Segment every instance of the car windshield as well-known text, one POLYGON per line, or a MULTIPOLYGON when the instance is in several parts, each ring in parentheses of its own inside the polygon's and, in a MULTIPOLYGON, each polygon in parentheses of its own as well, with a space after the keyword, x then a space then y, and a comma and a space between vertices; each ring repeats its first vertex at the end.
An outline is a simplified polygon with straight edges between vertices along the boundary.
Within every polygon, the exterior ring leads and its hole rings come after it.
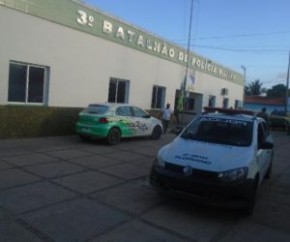
POLYGON ((221 118, 211 117, 201 117, 190 124, 186 129, 181 135, 182 138, 212 143, 229 145, 238 146, 247 146, 251 145, 252 138, 253 122, 245 121, 241 120, 221 118))
POLYGON ((84 111, 85 113, 96 114, 103 114, 107 112, 109 108, 108 106, 104 105, 102 105, 92 104, 88 106, 84 111))

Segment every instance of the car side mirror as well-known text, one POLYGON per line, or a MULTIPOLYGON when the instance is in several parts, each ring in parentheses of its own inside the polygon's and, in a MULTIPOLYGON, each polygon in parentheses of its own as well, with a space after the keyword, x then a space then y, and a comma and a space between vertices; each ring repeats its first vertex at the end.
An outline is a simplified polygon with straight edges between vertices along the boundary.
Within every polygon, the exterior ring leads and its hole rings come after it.
POLYGON ((274 145, 273 143, 266 141, 262 143, 260 148, 263 149, 273 149, 274 145))

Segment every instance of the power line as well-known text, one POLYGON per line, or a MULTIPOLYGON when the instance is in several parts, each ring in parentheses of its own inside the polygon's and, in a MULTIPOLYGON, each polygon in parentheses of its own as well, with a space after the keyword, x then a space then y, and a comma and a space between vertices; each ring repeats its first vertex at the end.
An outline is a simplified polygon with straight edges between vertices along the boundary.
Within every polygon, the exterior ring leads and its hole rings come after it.
MULTIPOLYGON (((249 33, 236 34, 228 35, 212 36, 200 37, 192 38, 195 40, 207 40, 226 39, 237 38, 241 38, 257 36, 278 35, 276 34, 290 34, 290 31, 288 30, 286 31, 273 31, 273 32, 249 33)), ((180 40, 176 40, 177 42, 182 41, 184 40, 182 39, 178 39, 180 40)))
MULTIPOLYGON (((204 45, 191 44, 191 47, 194 47, 207 49, 211 49, 223 51, 236 52, 261 52, 259 53, 266 52, 281 52, 279 53, 289 52, 289 48, 287 49, 266 49, 268 48, 258 49, 254 48, 248 49, 234 48, 224 47, 218 46, 204 45)), ((186 46, 186 44, 184 43, 175 43, 178 45, 186 46)))
POLYGON ((225 51, 240 52, 287 52, 290 50, 288 49, 245 49, 231 48, 215 46, 205 45, 195 45, 197 44, 193 45, 192 46, 200 48, 212 49, 225 51))
POLYGON ((290 34, 290 31, 274 31, 272 32, 267 32, 247 33, 231 35, 212 36, 205 37, 201 37, 195 38, 198 40, 216 39, 234 38, 248 37, 259 36, 271 35, 282 34, 290 34))
MULTIPOLYGON (((290 34, 290 30, 286 30, 284 31, 279 31, 265 32, 247 33, 228 35, 215 36, 201 37, 193 38, 193 40, 209 40, 224 39, 241 38, 257 36, 275 35, 280 34, 290 34)), ((284 49, 272 49, 274 48, 269 49, 265 48, 261 49, 249 49, 231 48, 218 46, 202 45, 193 45, 190 47, 195 47, 202 48, 219 50, 223 51, 242 52, 288 52, 290 48, 284 49)), ((173 41, 176 43, 180 45, 185 46, 183 40, 178 40, 180 41, 173 41)))

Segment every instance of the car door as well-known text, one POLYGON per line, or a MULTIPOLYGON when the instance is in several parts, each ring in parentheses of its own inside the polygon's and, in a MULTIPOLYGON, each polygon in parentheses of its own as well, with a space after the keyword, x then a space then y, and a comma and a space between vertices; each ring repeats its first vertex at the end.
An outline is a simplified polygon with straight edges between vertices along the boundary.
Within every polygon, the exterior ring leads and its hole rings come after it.
POLYGON ((123 138, 124 137, 131 137, 135 136, 134 121, 135 123, 133 116, 132 111, 130 106, 121 106, 116 109, 116 114, 118 117, 118 125, 121 130, 123 138))
POLYGON ((257 159, 257 163, 259 167, 260 174, 261 174, 260 178, 262 179, 266 173, 268 168, 270 164, 272 154, 272 150, 268 149, 264 149, 262 146, 265 141, 271 141, 269 132, 267 128, 267 126, 264 122, 260 122, 258 125, 258 131, 257 136, 258 142, 257 159))
POLYGON ((132 106, 132 111, 134 120, 136 135, 139 136, 147 136, 151 134, 152 130, 152 126, 150 117, 145 111, 140 108, 132 106))

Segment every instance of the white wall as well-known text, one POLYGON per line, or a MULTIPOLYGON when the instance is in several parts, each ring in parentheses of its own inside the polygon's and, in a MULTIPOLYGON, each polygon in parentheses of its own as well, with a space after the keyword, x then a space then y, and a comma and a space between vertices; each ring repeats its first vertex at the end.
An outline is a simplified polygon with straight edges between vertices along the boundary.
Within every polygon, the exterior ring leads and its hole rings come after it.
MULTIPOLYGON (((53 106, 82 107, 91 102, 102 102, 107 100, 109 81, 110 77, 130 80, 130 91, 129 102, 147 109, 151 106, 152 85, 166 86, 166 102, 174 104, 175 90, 179 88, 185 73, 185 67, 179 65, 124 46, 89 35, 42 19, 0 6, 0 30, 1 34, 0 57, 0 104, 7 104, 9 65, 10 60, 46 66, 50 68, 49 90, 48 105, 53 106)), ((221 106, 222 98, 220 94, 221 87, 228 87, 229 91, 230 106, 234 105, 234 99, 242 99, 243 87, 197 71, 196 78, 195 92, 204 94, 203 106, 207 105, 209 95, 215 95, 217 99, 217 106, 221 106)))
POLYGON ((223 80, 213 76, 199 72, 196 75, 196 90, 202 90, 203 92, 203 107, 208 105, 209 96, 215 96, 216 98, 216 106, 218 107, 222 107, 223 99, 224 97, 229 98, 229 107, 234 107, 235 103, 235 100, 238 100, 243 101, 243 97, 244 87, 225 80, 223 80), (223 96, 222 94, 221 96, 221 90, 222 88, 226 88, 229 90, 228 95, 223 96))

